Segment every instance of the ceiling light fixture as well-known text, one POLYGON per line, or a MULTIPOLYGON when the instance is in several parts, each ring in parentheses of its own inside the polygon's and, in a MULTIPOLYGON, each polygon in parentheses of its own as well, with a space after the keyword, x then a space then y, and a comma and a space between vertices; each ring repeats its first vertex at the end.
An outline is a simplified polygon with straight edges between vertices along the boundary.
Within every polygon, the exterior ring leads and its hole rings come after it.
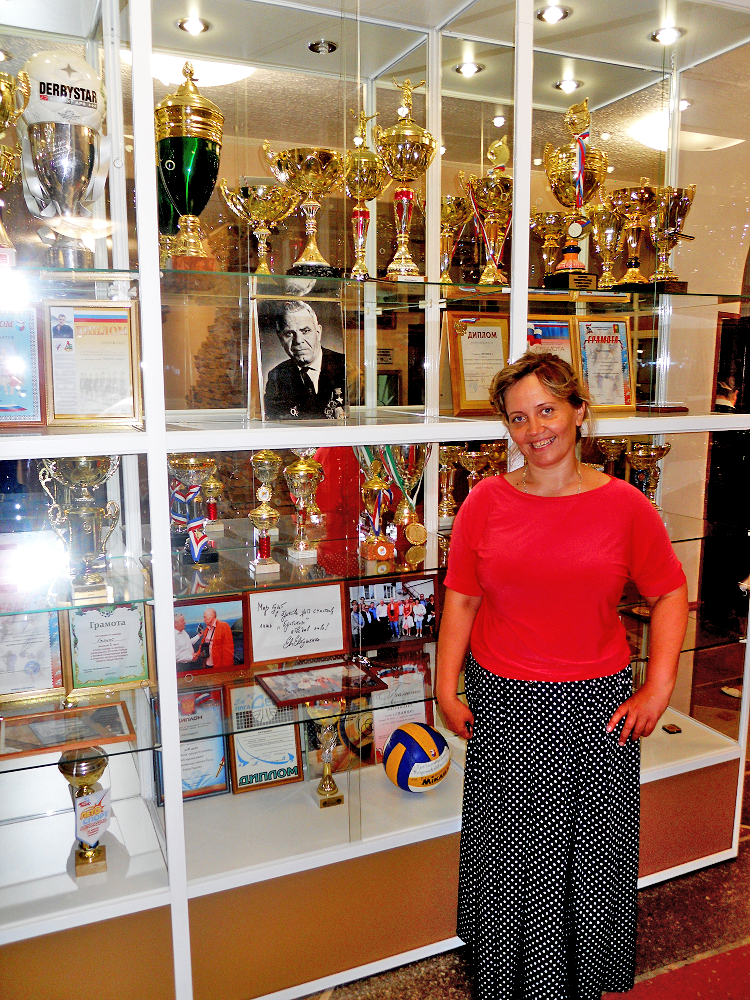
POLYGON ((498 128, 502 127, 505 123, 506 119, 503 115, 496 115, 493 119, 493 125, 498 128))
POLYGON ((338 44, 330 40, 324 39, 319 39, 308 44, 308 49, 314 53, 321 55, 326 55, 331 54, 337 50, 338 44))
POLYGON ((600 134, 600 140, 605 142, 609 140, 611 137, 611 133, 605 131, 600 134))
POLYGON ((572 11, 568 8, 553 3, 548 6, 540 9, 535 12, 536 18, 550 24, 558 23, 571 15, 572 11))
POLYGON ((13 54, 6 50, 0 50, 0 62, 10 61, 13 57, 13 54))
POLYGON ((611 165, 607 167, 607 172, 610 173, 614 172, 615 168, 611 165))
POLYGON ((178 28, 192 35, 196 36, 208 31, 212 25, 206 20, 191 14, 189 17, 183 18, 176 22, 178 28))
POLYGON ((650 40, 666 46, 672 45, 682 37, 686 33, 684 29, 672 26, 664 26, 650 34, 650 40))
POLYGON ((458 73, 467 77, 471 77, 484 70, 485 66, 481 64, 470 61, 466 61, 454 67, 454 70, 458 73))
POLYGON ((543 162, 541 158, 535 158, 532 163, 536 166, 541 166, 543 162))
MULTIPOLYGON (((196 81, 200 83, 201 89, 230 85, 245 79, 255 72, 255 67, 241 64, 195 59, 191 58, 196 81)), ((185 61, 184 55, 153 51, 152 56, 152 76, 166 86, 183 83, 184 79, 182 71, 185 61)), ((121 49, 121 62, 132 66, 132 52, 128 49, 121 49)))
POLYGON ((565 79, 559 81, 554 85, 555 89, 561 90, 564 94, 571 94, 576 90, 583 86, 583 82, 578 80, 570 79, 565 79))
POLYGON ((679 109, 681 112, 686 110, 694 103, 690 100, 686 99, 681 99, 679 102, 679 109))
POLYGON ((445 154, 446 150, 446 148, 445 146, 441 146, 440 149, 440 154, 441 156, 445 154))

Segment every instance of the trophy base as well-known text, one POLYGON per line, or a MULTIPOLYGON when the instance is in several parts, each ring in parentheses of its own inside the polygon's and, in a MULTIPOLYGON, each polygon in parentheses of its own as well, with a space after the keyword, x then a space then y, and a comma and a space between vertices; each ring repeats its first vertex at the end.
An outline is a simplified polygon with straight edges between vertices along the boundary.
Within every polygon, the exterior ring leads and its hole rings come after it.
POLYGON ((345 799, 344 795, 336 786, 334 791, 321 791, 318 784, 314 789, 313 793, 318 802, 319 808, 323 809, 344 804, 345 799))
POLYGON ((65 238, 58 238, 55 244, 47 249, 46 257, 47 267, 61 269, 91 269, 93 265, 93 253, 87 249, 76 240, 65 238))
POLYGON ((342 271, 327 264, 304 263, 293 265, 286 273, 293 276, 311 277, 320 278, 338 278, 342 277, 342 271))
POLYGON ((280 573, 280 565, 272 558, 267 560, 257 560, 250 563, 249 568, 250 573, 256 578, 263 577, 278 576, 280 573))
POLYGON ((455 514, 450 516, 440 516, 438 520, 438 526, 439 530, 447 530, 452 529, 455 519, 455 514))
POLYGON ((77 583, 71 580, 72 603, 77 604, 82 604, 91 601, 97 601, 106 600, 112 592, 112 588, 107 585, 105 581, 92 583, 77 583))
POLYGON ((394 572, 395 566, 394 560, 386 560, 386 561, 370 559, 364 559, 363 564, 365 572, 368 576, 386 575, 394 572))
POLYGON ((207 549, 203 551, 198 559, 194 559, 191 552, 186 550, 182 551, 180 561, 183 566, 203 566, 219 563, 219 552, 213 549, 207 549))
POLYGON ((307 563, 317 562, 317 548, 298 550, 290 546, 287 550, 289 559, 294 562, 307 563))
POLYGON ((672 278, 653 281, 649 284, 649 289, 653 289, 655 294, 683 294, 687 293, 688 287, 688 282, 672 278))
POLYGON ((181 255, 173 254, 171 258, 172 270, 195 271, 205 271, 212 272, 216 271, 218 266, 215 258, 207 256, 187 255, 181 255))
POLYGON ((224 535, 225 531, 225 525, 220 521, 212 521, 210 522, 206 522, 203 529, 205 534, 209 536, 215 536, 220 537, 224 535))
POLYGON ((75 852, 75 873, 76 877, 82 877, 88 875, 95 874, 107 871, 106 850, 106 846, 100 844, 93 852, 93 857, 87 857, 87 852, 78 848, 75 852))
POLYGON ((682 402, 666 402, 659 404, 640 403, 636 405, 636 411, 654 414, 661 414, 684 413, 689 412, 689 407, 682 402))
POLYGON ((543 285, 544 289, 561 290, 597 290, 597 274, 579 270, 566 270, 564 271, 557 271, 544 276, 543 285))

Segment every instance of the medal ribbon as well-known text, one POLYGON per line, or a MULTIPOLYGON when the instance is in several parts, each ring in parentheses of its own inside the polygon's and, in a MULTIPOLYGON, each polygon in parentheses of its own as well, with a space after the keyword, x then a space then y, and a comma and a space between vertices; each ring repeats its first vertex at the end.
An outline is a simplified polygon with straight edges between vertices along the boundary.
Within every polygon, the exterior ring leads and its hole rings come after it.
POLYGON ((376 499, 373 519, 373 531, 375 536, 379 539, 381 532, 381 510, 383 493, 385 492, 388 498, 389 503, 391 503, 393 498, 392 490, 379 491, 376 499))
POLYGON ((589 139, 590 133, 588 128, 585 131, 575 136, 576 150, 576 158, 574 167, 575 195, 575 208, 581 208, 584 203, 584 178, 586 154, 585 141, 589 139))
POLYGON ((203 531, 204 519, 200 517, 188 520, 187 511, 187 505, 200 497, 201 491, 200 485, 195 485, 187 488, 181 485, 173 489, 171 496, 172 506, 172 520, 178 526, 186 529, 189 535, 190 548, 194 561, 198 561, 203 550, 208 545, 208 538, 203 531), (179 509, 181 504, 184 510, 179 509))
MULTIPOLYGON (((415 485, 413 497, 407 490, 404 479, 399 471, 392 449, 399 446, 380 445, 380 456, 390 475, 405 497, 413 504, 421 482, 421 476, 415 485)), ((410 445, 406 467, 407 474, 412 474, 417 462, 417 451, 415 445, 410 445)), ((428 443, 425 447, 425 466, 429 458, 431 447, 428 443)))

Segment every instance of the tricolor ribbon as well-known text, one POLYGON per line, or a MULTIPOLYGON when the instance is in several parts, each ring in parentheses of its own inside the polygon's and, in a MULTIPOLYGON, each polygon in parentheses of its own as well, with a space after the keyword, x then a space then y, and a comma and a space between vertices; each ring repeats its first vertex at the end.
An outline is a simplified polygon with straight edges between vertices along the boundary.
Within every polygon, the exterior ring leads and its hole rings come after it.
POLYGON ((195 562, 199 561, 202 551, 208 544, 208 538, 203 531, 204 519, 201 517, 188 519, 187 512, 188 505, 199 498, 201 494, 201 489, 200 485, 185 487, 181 485, 173 489, 171 496, 171 511, 173 523, 179 527, 186 529, 188 533, 191 552, 195 562))
POLYGON ((378 492, 375 504, 374 514, 372 519, 374 536, 379 539, 381 532, 381 510, 383 493, 387 494, 389 505, 392 501, 394 496, 391 489, 386 490, 382 490, 378 492))
MULTIPOLYGON (((420 486, 422 478, 421 474, 414 487, 413 495, 407 491, 405 478, 399 470, 398 464, 394 457, 393 449, 404 446, 381 445, 379 450, 381 458, 389 474, 398 487, 405 498, 413 505, 420 486)), ((417 445, 408 445, 408 457, 404 470, 409 479, 413 477, 419 462, 417 445)), ((422 467, 422 474, 429 458, 431 447, 430 443, 419 447, 424 447, 424 459, 422 467)))
POLYGON ((504 236, 496 257, 492 249, 492 244, 489 238, 478 208, 472 188, 467 185, 469 197, 471 203, 475 221, 482 235, 489 258, 496 269, 500 269, 500 261, 510 227, 512 214, 512 208, 509 213, 508 218, 508 222, 504 236))
POLYGON ((581 208, 584 203, 584 183, 586 152, 585 141, 589 139, 590 133, 588 128, 581 133, 575 136, 576 150, 576 156, 574 168, 575 194, 575 208, 581 208))

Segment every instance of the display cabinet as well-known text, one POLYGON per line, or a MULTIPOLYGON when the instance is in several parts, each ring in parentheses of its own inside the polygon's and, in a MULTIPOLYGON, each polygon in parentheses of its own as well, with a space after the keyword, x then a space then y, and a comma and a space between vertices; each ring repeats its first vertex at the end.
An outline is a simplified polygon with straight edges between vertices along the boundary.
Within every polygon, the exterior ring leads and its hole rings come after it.
MULTIPOLYGON (((528 348, 559 352, 583 373, 598 405, 580 457, 640 486, 657 504, 688 576, 691 616, 673 700, 661 728, 643 744, 641 885, 737 856, 747 723, 747 518, 742 499, 748 460, 745 126, 736 113, 749 56, 750 11, 713 2, 677 4, 669 24, 655 3, 634 11, 489 3, 373 6, 207 0, 194 9, 145 1, 22 5, 12 0, 0 13, 3 223, 0 276, 0 634, 0 963, 14 996, 70 995, 82 936, 97 927, 98 992, 111 997, 298 997, 458 945, 454 923, 464 745, 443 729, 432 695, 443 581, 453 515, 474 478, 511 469, 518 460, 486 398, 487 376, 528 348), (388 734, 402 722, 430 723, 448 740, 451 764, 432 790, 418 795, 395 785, 381 762, 388 734), (76 858, 75 806, 68 785, 87 777, 61 756, 82 752, 98 795, 110 789, 106 858, 76 858), (290 367, 318 337, 324 359, 290 395, 290 367), (391 530, 402 495, 416 506, 391 530)), ((646 668, 648 616, 637 593, 625 592, 622 605, 637 683, 646 668)))

